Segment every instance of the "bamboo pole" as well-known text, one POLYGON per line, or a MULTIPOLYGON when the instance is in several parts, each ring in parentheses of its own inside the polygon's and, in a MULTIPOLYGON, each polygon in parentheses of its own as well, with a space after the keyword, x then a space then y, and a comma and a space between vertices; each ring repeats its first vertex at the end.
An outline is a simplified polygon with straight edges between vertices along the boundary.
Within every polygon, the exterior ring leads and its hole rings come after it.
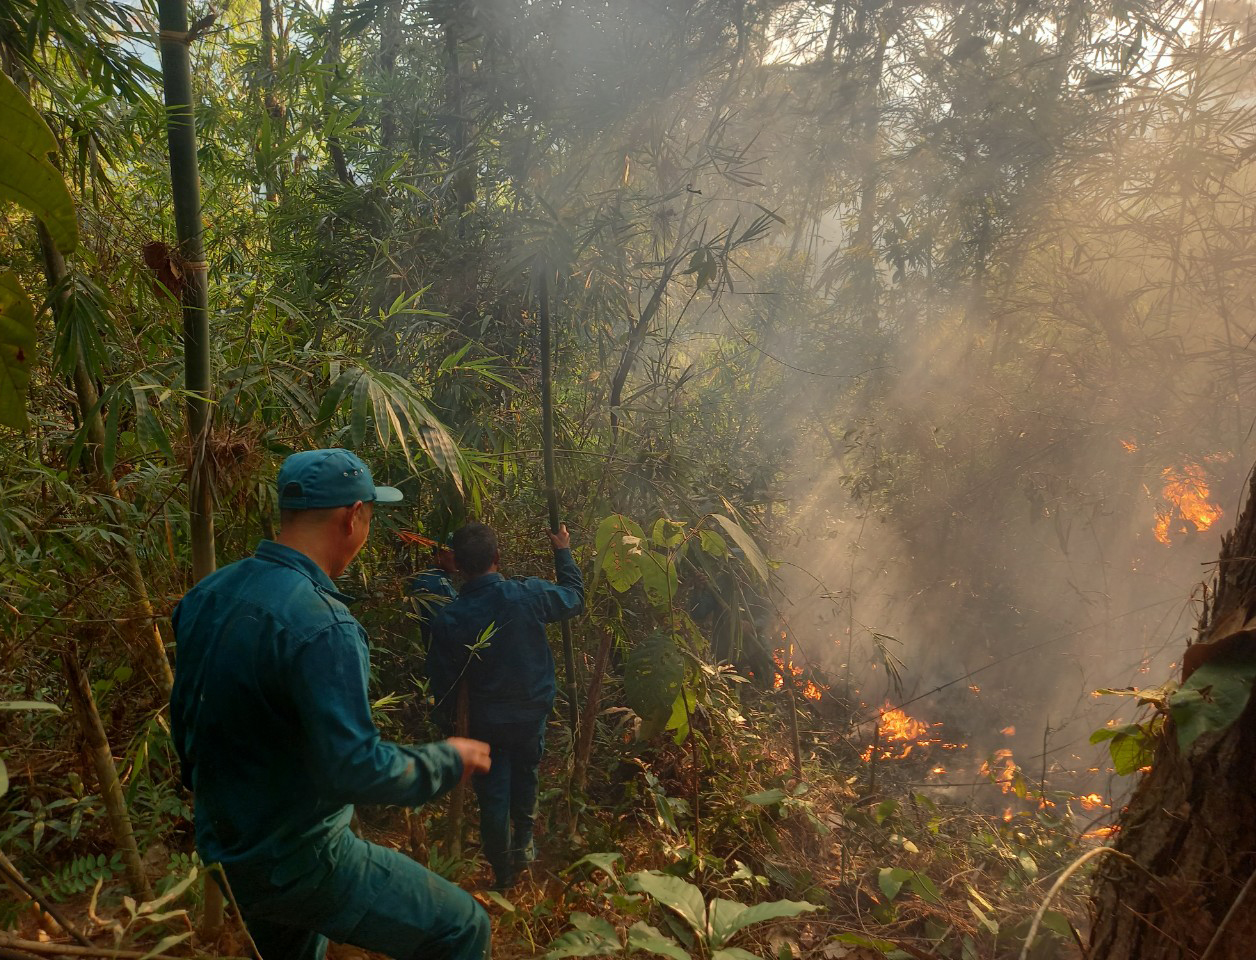
MULTIPOLYGON (((182 292, 186 403, 189 444, 189 509, 193 583, 213 572, 216 566, 212 490, 212 463, 207 450, 211 423, 211 376, 207 271, 204 249, 190 56, 190 34, 186 0, 158 0, 159 38, 173 202, 180 263, 186 275, 182 292)), ((223 924, 224 902, 221 887, 207 878, 200 935, 208 941, 216 940, 223 924)))
POLYGON ((194 583, 215 570, 211 462, 207 452, 211 414, 211 381, 207 271, 205 259, 189 43, 190 39, 186 0, 158 0, 160 48, 173 200, 180 265, 185 273, 182 295, 188 432, 191 445, 189 505, 190 513, 193 579, 194 583))
POLYGON ((144 901, 152 899, 152 893, 145 874, 110 747, 89 683, 79 660, 77 644, 70 640, 63 650, 62 659, 74 713, 88 745, 115 844, 122 856, 128 883, 136 897, 144 901))
MULTIPOLYGON (((545 486, 551 531, 557 533, 560 526, 559 507, 555 475, 552 376, 551 320, 548 281, 548 268, 541 270, 539 281, 539 296, 543 451, 545 486)), ((562 620, 561 625, 565 672, 565 684, 568 701, 568 717, 573 743, 577 740, 579 707, 575 671, 574 645, 569 620, 562 620)))

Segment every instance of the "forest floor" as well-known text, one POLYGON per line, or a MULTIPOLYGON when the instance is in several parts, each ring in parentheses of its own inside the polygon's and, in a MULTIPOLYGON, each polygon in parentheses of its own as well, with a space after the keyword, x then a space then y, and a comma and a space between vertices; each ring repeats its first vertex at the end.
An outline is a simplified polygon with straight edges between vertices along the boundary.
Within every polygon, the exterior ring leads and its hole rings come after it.
MULTIPOLYGON (((764 737, 760 716, 756 733, 737 738, 709 736, 703 753, 667 741, 644 748, 621 743, 621 757, 595 772, 582 808, 568 801, 563 734, 557 730, 543 771, 538 864, 503 896, 488 892, 489 872, 476 854, 475 799, 468 791, 465 858, 450 858, 445 847, 447 801, 408 818, 395 808, 362 811, 366 837, 409 853, 473 891, 493 917, 493 955, 501 960, 544 955, 582 913, 607 921, 621 937, 630 926, 648 921, 682 944, 680 955, 711 956, 713 951, 689 938, 676 916, 633 886, 632 873, 655 870, 688 879, 706 896, 751 904, 781 898, 815 904, 820 909, 796 918, 772 918, 736 935, 737 947, 771 960, 897 958, 971 960, 1020 956, 1033 917, 1055 881, 1096 838, 1079 836, 1086 821, 1062 791, 1046 804, 1007 769, 983 767, 998 801, 942 800, 938 791, 916 786, 938 762, 929 752, 879 742, 876 769, 863 758, 815 748, 848 742, 839 724, 809 718, 802 778, 795 775, 788 737, 764 737)), ((127 917, 119 877, 96 897, 85 888, 58 903, 72 924, 102 942, 147 951, 167 936, 190 930, 198 909, 199 881, 171 906, 189 908, 163 924, 134 925, 119 939, 99 921, 127 917)), ((1036 960, 1082 956, 1086 873, 1081 870, 1052 898, 1028 956, 1036 960)), ((172 888, 192 851, 186 822, 145 851, 158 892, 172 888)), ((231 923, 216 944, 206 944, 193 937, 165 948, 170 954, 205 953, 238 957, 248 952, 236 927, 231 923)), ((57 940, 32 910, 27 908, 17 918, 15 934, 29 940, 57 940)), ((560 941, 557 956, 585 956, 607 951, 582 935, 560 941)), ((331 960, 360 960, 362 951, 333 946, 331 960)))

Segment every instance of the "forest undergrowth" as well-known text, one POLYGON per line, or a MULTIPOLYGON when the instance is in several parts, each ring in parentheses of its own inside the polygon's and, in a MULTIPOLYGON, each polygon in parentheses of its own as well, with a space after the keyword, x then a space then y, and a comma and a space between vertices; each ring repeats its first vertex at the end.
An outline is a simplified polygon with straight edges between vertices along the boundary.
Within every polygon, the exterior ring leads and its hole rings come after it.
MULTIPOLYGON (((460 851, 452 851, 449 799, 412 811, 370 807, 359 810, 364 836, 407 853, 474 891, 494 919, 494 955, 500 958, 606 956, 639 951, 677 958, 975 958, 1020 956, 1032 919, 1058 878, 1092 842, 1077 837, 1084 825, 1061 792, 1047 808, 1023 783, 1008 795, 1013 807, 938 799, 936 790, 913 787, 930 765, 926 756, 863 761, 849 725, 799 697, 800 777, 791 745, 788 690, 759 691, 727 669, 707 671, 709 702, 697 709, 687 730, 637 741, 632 711, 613 706, 600 716, 594 766, 584 793, 569 792, 571 743, 562 721, 552 720, 538 819, 539 861, 513 889, 489 892, 490 872, 478 857, 472 801, 460 851), (751 905, 749 920, 720 928, 721 909, 703 903, 751 905)), ((95 681, 95 689, 112 742, 127 745, 117 760, 154 901, 132 899, 79 736, 62 716, 8 713, 3 733, 22 763, 9 766, 13 797, 0 844, 19 871, 75 930, 126 955, 248 955, 248 945, 235 921, 209 940, 200 929, 204 871, 193 852, 189 797, 179 785, 163 712, 153 702, 139 707, 127 668, 95 681)), ((1050 899, 1028 957, 1077 957, 1085 919, 1083 870, 1050 899)), ((66 943, 66 930, 32 903, 13 900, 0 923, 21 939, 54 947, 66 943)), ((404 738, 423 712, 417 696, 385 696, 376 706, 385 735, 404 738)), ((355 948, 333 947, 334 960, 363 956, 355 948)), ((9 694, 40 699, 52 692, 28 689, 9 694)))

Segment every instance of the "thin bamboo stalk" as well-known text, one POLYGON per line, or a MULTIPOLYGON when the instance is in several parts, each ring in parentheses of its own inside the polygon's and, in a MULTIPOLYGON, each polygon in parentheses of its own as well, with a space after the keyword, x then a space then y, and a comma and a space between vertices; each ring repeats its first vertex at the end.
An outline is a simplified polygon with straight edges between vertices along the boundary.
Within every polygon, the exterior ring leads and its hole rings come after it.
POLYGON ((584 710, 579 725, 579 733, 573 759, 573 769, 572 782, 574 792, 583 791, 586 783, 588 764, 591 755, 595 724, 595 718, 600 705, 600 693, 613 642, 613 635, 609 629, 603 629, 603 635, 596 656, 586 696, 584 710))
MULTIPOLYGON (((462 856, 462 843, 466 790, 466 783, 460 780, 451 793, 451 797, 448 830, 448 843, 451 857, 456 859, 462 856)), ((461 681, 456 694, 454 729, 455 736, 466 737, 469 732, 469 692, 466 682, 461 681)))
POLYGON ((122 856, 128 883, 134 894, 142 900, 152 900, 152 892, 145 874, 110 747, 88 680, 79 660, 77 644, 69 640, 61 654, 73 710, 86 741, 98 780, 115 844, 122 856))
MULTIPOLYGON (((138 617, 135 622, 142 633, 136 638, 139 645, 136 656, 142 670, 149 675, 164 697, 168 699, 173 683, 173 675, 158 623, 134 545, 128 535, 118 549, 121 561, 120 573, 138 609, 138 617)), ((105 468, 103 453, 106 433, 98 403, 99 398, 80 351, 76 350, 73 381, 81 416, 86 426, 90 443, 88 462, 107 495, 114 499, 118 498, 118 489, 113 477, 105 468)), ((58 316, 66 309, 67 297, 63 284, 68 274, 65 261, 42 222, 37 221, 37 230, 43 256, 46 278, 50 291, 59 291, 52 306, 58 316)))
MULTIPOLYGON (((551 531, 557 533, 560 525, 559 507, 555 475, 552 376, 551 319, 547 267, 541 271, 538 290, 539 298, 542 410, 542 436, 545 486, 551 531)), ((562 637, 565 673, 565 684, 568 701, 568 717, 573 743, 577 739, 579 708, 575 669, 574 649, 570 621, 565 620, 560 623, 562 637)))
POLYGON ((56 922, 61 928, 81 945, 90 946, 90 941, 72 925, 54 904, 23 877, 11 860, 0 850, 0 871, 6 875, 10 881, 56 922))

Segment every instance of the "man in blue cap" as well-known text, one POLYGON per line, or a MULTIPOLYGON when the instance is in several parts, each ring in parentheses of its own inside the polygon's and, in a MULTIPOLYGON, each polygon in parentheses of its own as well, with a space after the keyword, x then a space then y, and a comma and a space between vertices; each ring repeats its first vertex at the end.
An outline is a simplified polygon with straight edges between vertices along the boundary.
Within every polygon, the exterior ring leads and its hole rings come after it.
POLYGON ((417 806, 490 767, 488 744, 459 737, 417 747, 384 742, 371 718, 367 692, 369 669, 367 637, 334 584, 366 542, 375 504, 401 501, 399 490, 375 486, 366 464, 345 449, 300 452, 286 459, 277 478, 282 529, 276 541, 262 541, 254 555, 207 576, 182 599, 173 615, 178 663, 171 703, 172 732, 186 786, 194 792, 196 845, 203 863, 220 863, 260 954, 266 960, 322 960, 329 938, 405 960, 423 957, 480 960, 488 955, 490 928, 487 916, 470 895, 399 852, 360 840, 349 828, 355 802, 417 806))

